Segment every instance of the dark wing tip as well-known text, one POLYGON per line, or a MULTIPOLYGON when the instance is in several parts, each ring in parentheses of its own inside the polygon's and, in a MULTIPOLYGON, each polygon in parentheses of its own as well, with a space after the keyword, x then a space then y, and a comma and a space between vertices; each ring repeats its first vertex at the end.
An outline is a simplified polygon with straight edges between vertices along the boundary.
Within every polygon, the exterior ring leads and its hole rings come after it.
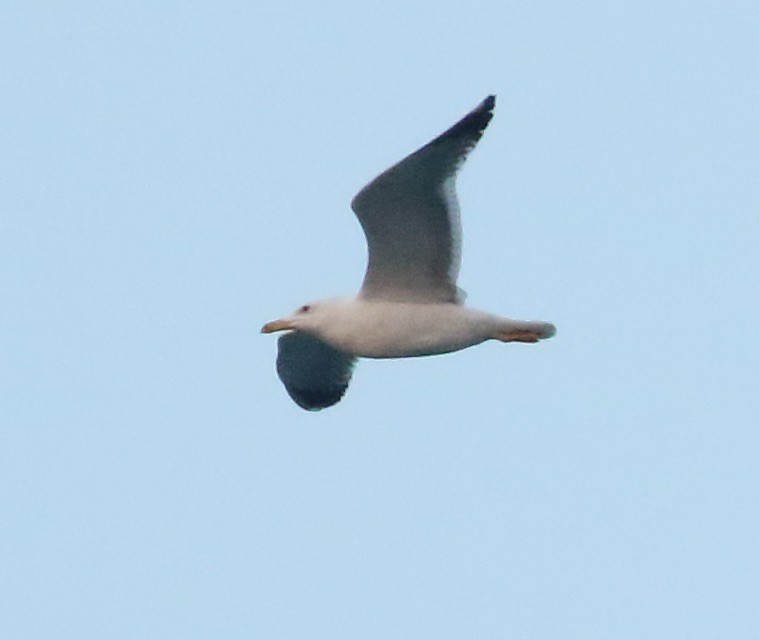
POLYGON ((464 138, 467 142, 467 147, 470 148, 482 137, 484 131, 493 117, 496 96, 491 94, 484 99, 479 105, 446 131, 432 141, 430 144, 434 144, 441 141, 457 138, 464 138))
POLYGON ((289 385, 285 385, 287 391, 294 402, 300 407, 308 411, 318 411, 327 408, 336 404, 341 400, 345 393, 347 385, 340 387, 335 387, 328 390, 315 390, 299 388, 289 385))
POLYGON ((367 225, 374 214, 361 212, 364 207, 374 206, 378 211, 388 207, 387 200, 404 193, 411 181, 420 180, 420 172, 425 181, 421 184, 438 188, 443 180, 459 169, 470 151, 475 147, 492 118, 497 96, 490 94, 481 103, 448 129, 379 175, 361 189, 351 201, 351 207, 356 213, 368 238, 367 225), (416 163, 422 163, 422 172, 416 163))

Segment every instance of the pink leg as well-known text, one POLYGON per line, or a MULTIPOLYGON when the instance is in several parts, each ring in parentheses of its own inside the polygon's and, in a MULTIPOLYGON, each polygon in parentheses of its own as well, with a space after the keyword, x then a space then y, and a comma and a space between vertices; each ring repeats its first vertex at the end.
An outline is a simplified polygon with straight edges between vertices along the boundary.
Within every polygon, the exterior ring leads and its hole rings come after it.
POLYGON ((502 342, 513 342, 534 343, 543 337, 539 331, 520 329, 518 330, 512 330, 499 332, 495 337, 502 342))

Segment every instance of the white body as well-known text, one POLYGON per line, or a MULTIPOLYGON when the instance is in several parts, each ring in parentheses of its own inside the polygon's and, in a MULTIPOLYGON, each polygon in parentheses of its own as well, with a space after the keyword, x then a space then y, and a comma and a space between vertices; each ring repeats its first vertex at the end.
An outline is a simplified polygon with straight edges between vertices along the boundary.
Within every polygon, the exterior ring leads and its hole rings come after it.
POLYGON ((549 323, 520 321, 501 317, 454 303, 440 303, 420 304, 365 300, 358 297, 317 302, 313 306, 314 311, 304 329, 312 331, 331 346, 341 351, 361 357, 374 358, 391 358, 423 356, 447 353, 463 349, 512 331, 535 331, 548 338, 555 329, 549 323))

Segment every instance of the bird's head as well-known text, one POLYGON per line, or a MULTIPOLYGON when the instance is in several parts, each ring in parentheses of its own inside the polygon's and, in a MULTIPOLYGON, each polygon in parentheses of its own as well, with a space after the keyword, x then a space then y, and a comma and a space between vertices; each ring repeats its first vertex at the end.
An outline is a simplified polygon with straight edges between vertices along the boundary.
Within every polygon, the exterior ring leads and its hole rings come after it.
POLYGON ((261 329, 261 333, 270 333, 291 330, 309 331, 313 332, 318 326, 321 304, 312 302, 302 305, 298 309, 288 316, 268 322, 261 329))

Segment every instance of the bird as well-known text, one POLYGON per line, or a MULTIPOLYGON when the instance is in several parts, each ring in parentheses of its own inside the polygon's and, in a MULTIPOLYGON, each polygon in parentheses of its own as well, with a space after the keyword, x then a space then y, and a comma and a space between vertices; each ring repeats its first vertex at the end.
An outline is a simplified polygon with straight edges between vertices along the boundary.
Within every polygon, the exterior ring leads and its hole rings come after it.
POLYGON ((322 299, 304 304, 291 314, 264 324, 261 333, 287 332, 279 337, 276 371, 293 401, 304 410, 317 411, 337 404, 345 394, 358 358, 400 358, 430 356, 457 351, 487 341, 534 343, 552 337, 557 332, 553 324, 540 321, 521 321, 466 307, 464 292, 456 286, 461 260, 461 221, 455 184, 458 171, 492 119, 496 96, 491 94, 453 126, 376 177, 353 198, 351 206, 366 236, 368 259, 362 286, 354 297, 322 299))

